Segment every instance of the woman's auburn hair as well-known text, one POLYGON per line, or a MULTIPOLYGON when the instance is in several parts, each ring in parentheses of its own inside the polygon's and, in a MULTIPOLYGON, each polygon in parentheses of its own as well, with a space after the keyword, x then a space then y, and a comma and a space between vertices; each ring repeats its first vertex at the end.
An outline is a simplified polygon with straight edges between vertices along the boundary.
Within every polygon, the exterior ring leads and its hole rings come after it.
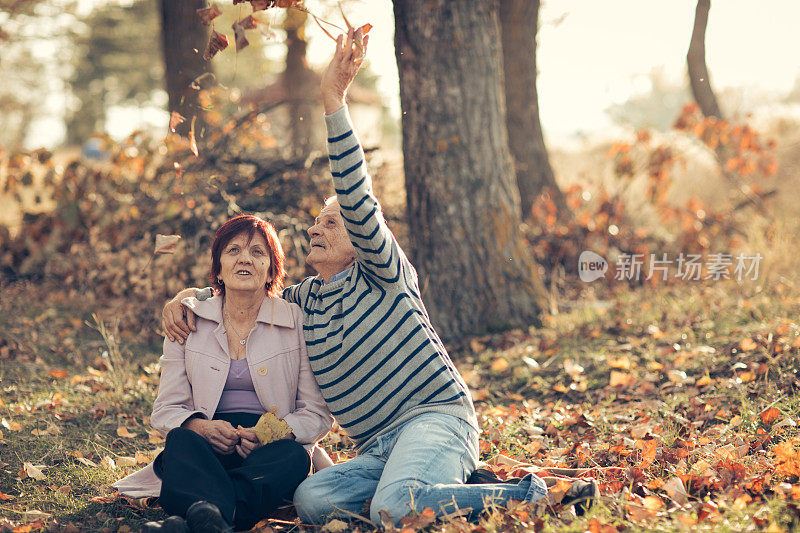
POLYGON ((218 277, 221 271, 221 254, 225 247, 236 237, 241 234, 246 235, 249 243, 257 231, 266 242, 270 259, 269 273, 271 280, 265 285, 268 297, 280 297, 284 286, 284 281, 286 274, 284 263, 285 255, 274 227, 271 223, 259 217, 252 215, 239 215, 229 220, 217 230, 211 249, 212 261, 210 272, 208 276, 216 292, 224 294, 224 285, 219 282, 218 277))

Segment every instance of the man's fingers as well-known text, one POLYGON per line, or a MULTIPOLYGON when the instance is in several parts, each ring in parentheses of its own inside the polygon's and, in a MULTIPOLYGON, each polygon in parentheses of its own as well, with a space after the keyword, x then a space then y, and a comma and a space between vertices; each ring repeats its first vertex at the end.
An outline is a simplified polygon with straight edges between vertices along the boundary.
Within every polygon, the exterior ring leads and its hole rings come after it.
POLYGON ((162 317, 161 322, 161 329, 164 334, 169 340, 170 342, 174 342, 175 340, 166 324, 164 319, 162 317))
POLYGON ((196 316, 194 312, 190 310, 186 309, 186 316, 187 324, 190 330, 192 331, 196 331, 196 316))

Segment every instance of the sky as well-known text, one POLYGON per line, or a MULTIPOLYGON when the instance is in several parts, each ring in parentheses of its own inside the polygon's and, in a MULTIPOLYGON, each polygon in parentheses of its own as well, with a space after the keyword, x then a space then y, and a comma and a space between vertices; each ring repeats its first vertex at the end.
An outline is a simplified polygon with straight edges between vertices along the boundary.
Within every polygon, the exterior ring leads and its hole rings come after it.
MULTIPOLYGON (((684 82, 686 67, 685 57, 693 25, 695 0, 546 0, 542 3, 538 41, 538 85, 541 119, 546 138, 551 145, 564 144, 575 138, 597 134, 615 128, 605 111, 611 104, 624 102, 633 95, 649 92, 649 72, 659 68, 671 81, 684 82)), ((730 88, 757 93, 768 92, 780 97, 788 94, 800 75, 800 30, 800 0, 713 0, 706 38, 707 59, 712 84, 718 92, 730 88)), ((344 6, 353 25, 369 22, 373 25, 368 53, 371 69, 379 76, 378 87, 395 116, 399 116, 399 91, 393 43, 393 20, 391 0, 349 0, 344 6)), ((111 135, 120 138, 144 123, 157 124, 166 120, 166 114, 157 109, 116 109, 110 115, 111 135)), ((321 68, 331 56, 331 41, 314 24, 309 29, 309 62, 321 68)), ((46 121, 37 126, 31 136, 41 145, 56 144, 63 131, 46 121)), ((306 5, 315 13, 328 12, 336 3, 329 0, 306 0, 306 5)), ((273 46, 266 49, 279 54, 283 47, 273 46)), ((56 94, 53 101, 65 101, 56 94)), ((98 0, 82 0, 88 5, 98 0)), ((226 8, 229 1, 218 1, 226 8)))

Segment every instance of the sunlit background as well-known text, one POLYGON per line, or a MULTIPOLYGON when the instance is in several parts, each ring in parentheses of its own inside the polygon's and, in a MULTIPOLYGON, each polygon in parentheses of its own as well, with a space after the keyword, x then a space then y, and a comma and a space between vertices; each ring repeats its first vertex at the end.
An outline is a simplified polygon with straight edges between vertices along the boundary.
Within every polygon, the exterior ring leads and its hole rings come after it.
MULTIPOLYGON (((614 136, 623 125, 665 127, 664 122, 674 119, 679 105, 689 100, 685 57, 692 29, 696 2, 689 0, 651 1, 629 0, 574 0, 567 2, 543 1, 540 19, 538 59, 538 83, 542 125, 549 145, 566 147, 592 138, 614 136), (640 102, 653 92, 657 97, 640 102)), ((798 113, 800 64, 796 51, 800 49, 800 32, 796 31, 800 14, 800 3, 793 0, 767 0, 756 4, 742 0, 714 1, 706 35, 707 59, 713 84, 729 115, 768 114, 779 108, 784 115, 798 113)), ((38 115, 30 123, 24 138, 25 148, 56 147, 65 142, 65 112, 74 104, 66 81, 70 75, 62 28, 72 23, 67 15, 59 16, 53 7, 54 15, 45 27, 23 29, 31 41, 30 54, 46 68, 45 83, 36 86, 39 95, 38 115)), ((377 76, 376 88, 395 121, 400 117, 396 62, 394 58, 392 3, 388 0, 349 0, 342 4, 352 23, 372 22, 369 69, 377 76)), ((148 103, 140 105, 112 105, 106 111, 107 134, 119 139, 138 129, 164 130, 167 120, 165 91, 155 89, 148 103)), ((329 57, 331 42, 312 22, 308 24, 308 63, 320 69, 329 57)), ((286 50, 278 31, 271 37, 260 36, 264 60, 279 63, 286 50)), ((341 25, 336 2, 309 0, 305 3, 311 11, 341 25)), ((230 48, 213 59, 216 67, 232 68, 238 57, 230 48)), ((80 0, 77 16, 85 16, 106 0, 80 0)), ((253 68, 239 60, 237 70, 253 68)), ((153 54, 160 53, 158 43, 153 43, 153 54)), ((4 25, 5 14, 0 13, 0 28, 4 25)), ((276 28, 280 27, 279 15, 274 15, 276 28)))

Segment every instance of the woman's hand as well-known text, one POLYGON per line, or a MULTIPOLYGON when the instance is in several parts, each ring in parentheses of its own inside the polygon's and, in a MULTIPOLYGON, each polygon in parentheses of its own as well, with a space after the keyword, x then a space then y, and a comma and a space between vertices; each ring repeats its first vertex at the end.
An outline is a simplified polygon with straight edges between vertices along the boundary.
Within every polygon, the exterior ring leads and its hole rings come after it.
POLYGON ((240 425, 236 430, 240 440, 239 444, 235 448, 236 452, 243 458, 245 458, 256 449, 262 446, 258 438, 252 428, 245 428, 240 425))
POLYGON ((207 440, 218 454, 227 455, 233 453, 239 441, 239 435, 234 427, 229 422, 222 420, 209 420, 198 418, 192 418, 183 424, 183 427, 192 430, 207 440))
POLYGON ((356 30, 349 28, 346 36, 340 35, 336 41, 336 49, 333 57, 322 77, 321 86, 325 113, 330 114, 341 108, 345 102, 345 96, 364 60, 369 36, 363 36, 363 28, 356 30))
POLYGON ((186 308, 181 302, 182 298, 195 296, 195 289, 184 289, 165 305, 162 311, 161 326, 162 330, 167 338, 174 343, 177 340, 181 345, 187 339, 190 332, 196 331, 195 320, 196 318, 194 312, 186 308))

